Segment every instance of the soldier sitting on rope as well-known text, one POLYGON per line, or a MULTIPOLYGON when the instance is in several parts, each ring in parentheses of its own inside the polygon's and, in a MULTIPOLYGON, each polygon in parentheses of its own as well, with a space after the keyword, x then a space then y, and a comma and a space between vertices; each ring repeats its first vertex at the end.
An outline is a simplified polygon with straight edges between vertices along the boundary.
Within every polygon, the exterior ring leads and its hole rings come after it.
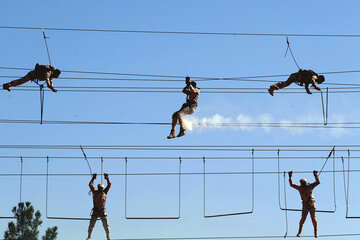
POLYGON ((170 139, 176 137, 175 132, 177 121, 179 121, 180 129, 180 131, 177 137, 181 137, 185 135, 185 130, 182 118, 184 114, 192 114, 196 110, 199 96, 200 92, 200 88, 196 86, 196 82, 190 80, 190 77, 186 77, 186 85, 183 89, 182 92, 187 95, 186 101, 187 102, 182 105, 181 109, 175 112, 172 116, 172 128, 170 133, 168 137, 166 138, 170 139))
POLYGON ((53 66, 49 65, 41 65, 37 63, 34 70, 33 70, 29 72, 23 77, 19 79, 3 84, 3 89, 6 90, 11 91, 10 87, 14 87, 25 83, 29 81, 33 81, 38 84, 38 81, 46 81, 47 86, 54 92, 58 92, 57 91, 54 87, 52 81, 53 78, 58 78, 61 73, 61 71, 53 66))
POLYGON ((106 202, 107 194, 111 186, 111 183, 107 174, 105 172, 104 177, 107 181, 107 186, 104 190, 104 185, 102 184, 98 184, 98 188, 96 191, 93 185, 93 182, 96 178, 97 174, 93 174, 93 176, 89 184, 89 186, 93 195, 93 204, 94 206, 92 210, 91 218, 88 230, 88 236, 87 240, 91 240, 91 237, 92 231, 98 218, 100 218, 102 222, 104 229, 106 233, 107 240, 111 240, 110 235, 110 229, 107 217, 105 206, 106 202))
POLYGON ((318 176, 318 172, 314 170, 313 174, 316 180, 316 182, 309 184, 307 184, 307 180, 305 179, 304 178, 300 180, 300 186, 294 184, 292 180, 292 176, 293 172, 291 171, 287 174, 289 174, 289 180, 290 186, 294 188, 299 191, 302 201, 302 216, 299 225, 299 230, 297 236, 297 237, 301 237, 302 228, 307 216, 309 211, 311 216, 312 221, 314 228, 314 235, 316 239, 318 237, 317 230, 316 208, 315 202, 313 194, 313 189, 320 184, 320 181, 318 176))
POLYGON ((311 84, 315 89, 320 91, 321 90, 316 84, 316 83, 320 84, 324 82, 326 80, 325 79, 323 75, 319 75, 313 71, 312 70, 308 70, 300 69, 298 72, 294 73, 293 72, 287 80, 288 81, 282 82, 278 82, 277 84, 271 85, 269 89, 268 90, 269 94, 273 96, 275 90, 278 90, 286 87, 295 82, 297 85, 301 86, 305 85, 306 92, 309 94, 312 94, 310 90, 309 89, 309 84, 311 84))

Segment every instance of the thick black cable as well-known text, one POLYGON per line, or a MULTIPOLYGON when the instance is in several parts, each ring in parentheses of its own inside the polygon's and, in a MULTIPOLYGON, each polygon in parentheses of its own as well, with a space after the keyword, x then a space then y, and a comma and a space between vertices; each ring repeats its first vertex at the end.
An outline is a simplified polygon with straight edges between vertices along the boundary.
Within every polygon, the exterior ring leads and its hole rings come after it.
POLYGON ((44 28, 38 27, 16 26, 0 26, 0 29, 25 30, 38 30, 61 31, 89 32, 94 32, 105 33, 103 32, 112 33, 130 33, 153 34, 160 34, 195 35, 208 35, 212 36, 216 35, 223 36, 250 36, 273 37, 288 37, 286 36, 295 37, 334 37, 359 38, 360 34, 321 34, 299 33, 254 33, 232 32, 211 32, 189 31, 171 31, 149 30, 135 30, 117 29, 83 28, 70 28, 48 27, 44 28))

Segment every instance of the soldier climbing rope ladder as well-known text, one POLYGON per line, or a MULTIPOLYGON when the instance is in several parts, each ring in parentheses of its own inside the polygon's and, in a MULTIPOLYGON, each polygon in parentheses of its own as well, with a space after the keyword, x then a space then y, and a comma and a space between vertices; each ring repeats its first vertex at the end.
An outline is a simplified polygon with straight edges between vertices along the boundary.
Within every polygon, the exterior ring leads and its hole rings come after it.
POLYGON ((268 90, 269 94, 273 96, 274 95, 274 91, 277 90, 284 88, 292 84, 292 83, 296 83, 297 85, 301 86, 305 85, 306 92, 309 94, 313 94, 312 93, 309 89, 309 87, 310 83, 315 89, 319 91, 321 90, 316 84, 316 83, 320 84, 324 82, 325 81, 325 77, 323 75, 319 75, 312 70, 308 70, 300 69, 297 73, 292 73, 288 79, 284 82, 279 82, 270 86, 268 90))
POLYGON ((45 81, 47 85, 53 92, 57 92, 57 91, 54 87, 52 81, 53 78, 57 78, 60 76, 61 72, 60 70, 51 65, 41 65, 37 63, 35 66, 35 69, 29 72, 23 77, 19 79, 11 81, 11 82, 3 84, 3 89, 6 90, 11 91, 10 87, 13 87, 21 85, 29 81, 33 81, 38 84, 38 81, 45 81))
POLYGON ((198 100, 200 92, 200 88, 196 86, 196 82, 190 80, 190 77, 186 77, 186 85, 183 89, 182 92, 187 95, 186 99, 186 103, 183 104, 180 110, 176 111, 172 116, 172 128, 170 133, 168 137, 166 138, 171 139, 177 137, 181 137, 185 135, 185 130, 183 121, 182 117, 186 114, 189 115, 193 113, 196 109, 198 104, 198 100), (180 132, 176 137, 175 133, 175 129, 178 120, 179 122, 180 128, 180 132))
POLYGON ((100 218, 102 222, 104 229, 106 233, 107 240, 111 240, 110 235, 110 229, 107 217, 105 205, 106 203, 107 194, 111 186, 111 183, 109 179, 108 174, 104 173, 104 177, 107 181, 107 186, 104 190, 104 185, 102 184, 98 184, 98 188, 96 191, 93 185, 93 183, 96 178, 97 174, 93 174, 93 176, 89 184, 89 186, 93 196, 93 204, 94 206, 92 210, 91 218, 88 230, 88 236, 87 240, 91 240, 91 235, 96 222, 98 218, 100 218))

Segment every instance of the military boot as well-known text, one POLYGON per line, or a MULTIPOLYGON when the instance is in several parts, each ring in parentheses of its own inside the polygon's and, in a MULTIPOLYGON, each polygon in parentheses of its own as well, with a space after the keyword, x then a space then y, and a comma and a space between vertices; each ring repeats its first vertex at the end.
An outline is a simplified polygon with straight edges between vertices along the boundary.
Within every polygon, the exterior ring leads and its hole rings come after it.
POLYGON ((9 91, 11 91, 10 86, 10 84, 9 83, 5 83, 4 85, 3 83, 3 89, 9 91))
POLYGON ((178 133, 177 137, 181 137, 185 135, 185 129, 183 128, 181 128, 179 134, 178 133))
POLYGON ((272 97, 273 95, 275 90, 280 90, 278 89, 280 88, 275 85, 271 85, 269 89, 268 90, 269 93, 272 97))
POLYGON ((169 135, 168 137, 167 135, 167 139, 171 139, 176 137, 175 133, 176 132, 172 130, 169 135))

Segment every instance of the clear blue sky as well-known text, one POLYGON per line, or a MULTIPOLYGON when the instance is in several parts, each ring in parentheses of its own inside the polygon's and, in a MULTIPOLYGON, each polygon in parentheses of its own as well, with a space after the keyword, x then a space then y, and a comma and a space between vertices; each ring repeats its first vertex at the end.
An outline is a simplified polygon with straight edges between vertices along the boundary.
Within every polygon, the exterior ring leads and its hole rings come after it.
MULTIPOLYGON (((179 31, 268 33, 359 34, 359 2, 354 0, 342 2, 330 0, 306 1, 225 0, 143 1, 14 1, 2 0, 0 4, 0 26, 14 26, 179 31)), ((286 44, 284 37, 164 35, 122 33, 102 33, 47 31, 49 48, 53 64, 60 69, 71 70, 194 76, 228 77, 282 74, 289 74, 298 70, 289 55, 284 59, 286 44)), ((167 140, 169 126, 153 126, 21 125, 1 124, 0 144, 143 145, 253 145, 270 144, 311 145, 322 144, 333 145, 358 143, 358 130, 305 129, 221 128, 194 129, 181 139, 167 140)), ((113 183, 107 202, 108 215, 113 238, 283 235, 285 229, 284 212, 280 211, 277 200, 277 175, 256 175, 255 214, 205 220, 202 215, 202 175, 182 177, 181 220, 124 220, 124 177, 110 176, 113 183)), ((44 119, 51 120, 158 122, 170 122, 172 113, 180 107, 186 97, 180 93, 46 93, 44 119)), ((275 122, 322 122, 321 102, 319 94, 277 94, 273 97, 267 94, 204 94, 200 95, 199 106, 194 115, 197 119, 211 118, 218 114, 228 121, 275 122)), ((298 62, 302 68, 323 72, 359 69, 359 38, 321 38, 291 37, 290 41, 298 62)), ((177 215, 177 177, 129 177, 129 215, 177 215)), ((32 68, 37 62, 47 64, 47 57, 41 31, 0 29, 0 66, 32 68)), ((88 217, 93 200, 87 195, 89 177, 55 177, 50 179, 49 206, 50 215, 88 217)), ((251 207, 250 176, 210 176, 208 184, 208 205, 210 214, 231 211, 245 211, 251 207)), ((24 177, 23 200, 31 201, 43 214, 43 228, 55 225, 59 227, 59 240, 86 239, 88 221, 46 220, 45 215, 45 177, 24 177)), ((0 95, 1 106, 0 119, 38 119, 40 111, 38 92, 2 91, 0 95)), ((319 234, 353 233, 357 230, 358 220, 346 220, 342 176, 337 174, 338 209, 336 214, 319 214, 319 234)), ((329 122, 359 121, 360 112, 354 103, 358 102, 358 93, 348 94, 334 94, 329 96, 329 122)), ((92 151, 87 152, 89 156, 196 156, 250 156, 250 152, 238 153, 203 151, 138 152, 134 151, 92 151)), ((183 83, 158 83, 82 81, 59 79, 54 81, 54 86, 142 86, 183 88, 183 83)), ((3 177, 2 182, 6 193, 2 197, 1 215, 9 215, 11 207, 17 204, 19 183, 18 178, 3 177)), ((177 171, 177 161, 134 161, 129 164, 129 172, 177 171)), ((319 209, 333 209, 331 176, 325 173, 315 195, 319 209)), ((89 173, 84 159, 64 160, 51 160, 50 172, 89 173)), ((0 149, 0 155, 71 156, 82 156, 81 150, 65 151, 44 150, 0 149)), ((209 162, 209 171, 251 171, 250 161, 218 161, 209 162)), ((299 160, 282 162, 282 170, 312 170, 321 168, 322 160, 299 160)), ((223 82, 199 82, 199 87, 268 87, 269 83, 223 82)), ((24 173, 44 173, 47 169, 45 159, 24 159, 24 173)), ((326 75, 326 82, 358 83, 358 73, 326 75)), ((19 160, 1 159, 1 173, 16 173, 19 169, 19 160)), ((104 164, 104 171, 120 173, 124 171, 124 161, 107 160, 104 164)), ((202 172, 202 160, 183 160, 183 171, 202 172)), ((277 171, 276 160, 256 161, 256 171, 277 171)), ((289 213, 289 235, 296 235, 300 213, 289 213)), ((293 207, 301 207, 296 191, 288 188, 288 204, 293 207)), ((105 234, 99 221, 93 233, 93 239, 105 239, 105 234)), ((360 197, 356 195, 356 174, 353 175, 351 203, 357 203, 360 197)), ((26 71, 0 70, 0 75, 22 76, 26 71)), ((313 234, 310 217, 304 226, 304 235, 313 234)), ((94 77, 94 75, 62 73, 62 77, 94 77)), ((90 160, 93 171, 99 172, 99 160, 90 160)), ((0 220, 0 236, 7 227, 7 220, 0 220)), ((360 215, 360 208, 354 204, 351 209, 353 215, 360 215)), ((277 156, 275 152, 257 154, 264 156, 277 156)), ((324 155, 304 152, 297 156, 324 155)), ((1 84, 12 78, 1 78, 1 84)), ((341 167, 341 161, 336 161, 337 168, 341 167)), ((304 176, 294 175, 295 181, 304 176)), ((313 179, 311 175, 305 175, 309 180, 313 179)), ((284 78, 273 78, 274 82, 284 78)))

